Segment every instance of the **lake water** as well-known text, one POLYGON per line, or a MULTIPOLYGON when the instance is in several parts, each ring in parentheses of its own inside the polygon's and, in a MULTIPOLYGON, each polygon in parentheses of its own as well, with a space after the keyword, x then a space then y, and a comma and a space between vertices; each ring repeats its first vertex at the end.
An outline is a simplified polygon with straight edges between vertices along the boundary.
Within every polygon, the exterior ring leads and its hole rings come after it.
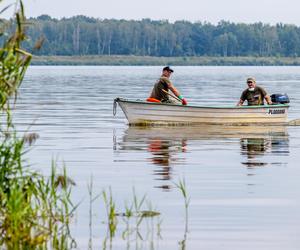
MULTIPOLYGON (((107 248, 116 249, 226 249, 271 249, 290 250, 300 248, 300 169, 299 165, 300 139, 300 127, 237 127, 207 126, 203 127, 137 128, 129 127, 120 107, 113 118, 113 99, 118 97, 146 99, 154 83, 161 73, 161 67, 31 67, 23 83, 14 118, 19 129, 38 133, 40 137, 27 156, 33 167, 48 175, 52 159, 56 160, 59 166, 66 165, 69 175, 76 183, 73 192, 74 203, 80 203, 72 224, 72 233, 78 244, 78 249, 87 249, 89 245, 94 249, 102 249, 107 232, 102 198, 94 200, 91 213, 87 186, 92 182, 94 195, 101 194, 102 190, 111 188, 118 212, 125 212, 125 203, 133 199, 133 189, 140 200, 145 194, 148 201, 146 208, 152 208, 161 213, 159 218, 155 217, 144 222, 128 236, 122 239, 122 233, 127 229, 122 218, 118 219, 117 233, 112 242, 107 243, 107 248), (190 200, 187 229, 183 196, 175 185, 184 179, 190 200)), ((174 67, 175 72, 171 79, 191 105, 235 105, 242 91, 246 86, 245 79, 249 76, 255 76, 259 85, 265 87, 269 93, 288 93, 291 101, 289 119, 300 118, 300 67, 174 67)))

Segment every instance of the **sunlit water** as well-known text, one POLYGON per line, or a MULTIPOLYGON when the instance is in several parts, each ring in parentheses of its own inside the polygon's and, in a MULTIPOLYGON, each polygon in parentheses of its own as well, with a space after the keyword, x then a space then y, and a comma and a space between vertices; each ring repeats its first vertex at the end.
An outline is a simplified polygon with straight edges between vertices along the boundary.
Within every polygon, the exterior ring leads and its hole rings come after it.
MULTIPOLYGON (((111 188, 119 210, 125 210, 125 201, 132 200, 133 187, 140 199, 146 194, 153 207, 161 213, 160 236, 156 227, 141 228, 142 237, 132 242, 121 239, 123 227, 120 219, 117 235, 112 243, 112 249, 178 249, 185 238, 186 249, 299 249, 300 245, 299 233, 300 229, 300 169, 299 165, 300 127, 225 127, 219 126, 207 127, 135 128, 129 127, 119 107, 115 118, 112 113, 113 99, 118 97, 146 99, 155 81, 160 74, 161 67, 31 67, 22 86, 15 116, 20 131, 28 130, 38 133, 40 137, 27 157, 34 168, 48 174, 52 159, 57 160, 59 166, 66 165, 69 175, 76 183, 73 194, 74 203, 79 205, 72 226, 72 233, 78 244, 78 249, 87 249, 89 243, 96 249, 103 247, 103 241, 106 234, 105 219, 102 199, 98 199, 93 203, 92 220, 92 227, 88 226, 90 221, 88 186, 92 178, 94 195, 100 194, 105 189, 111 188), (186 233, 184 202, 182 195, 174 185, 184 179, 186 183, 188 195, 190 199, 188 229, 186 233)), ((242 90, 246 87, 245 80, 248 76, 255 76, 259 85, 265 87, 269 93, 288 93, 291 100, 289 119, 300 118, 300 68, 296 67, 174 67, 175 71, 172 80, 191 105, 236 105, 242 90)))

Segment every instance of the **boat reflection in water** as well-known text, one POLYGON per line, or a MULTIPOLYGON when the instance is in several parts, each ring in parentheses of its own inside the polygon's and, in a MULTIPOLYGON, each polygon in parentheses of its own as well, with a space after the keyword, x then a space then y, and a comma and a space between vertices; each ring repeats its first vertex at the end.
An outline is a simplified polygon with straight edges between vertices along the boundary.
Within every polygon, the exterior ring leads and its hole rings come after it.
POLYGON ((163 184, 155 187, 161 188, 166 191, 170 189, 170 182, 164 182, 172 179, 172 166, 184 162, 185 157, 181 154, 186 151, 187 142, 186 135, 182 133, 178 135, 178 130, 171 129, 171 131, 164 128, 156 128, 129 127, 125 132, 121 142, 116 146, 114 147, 116 151, 120 150, 130 152, 137 152, 142 150, 150 153, 150 158, 148 154, 143 160, 152 164, 156 166, 154 170, 155 180, 163 181, 163 184))
MULTIPOLYGON (((158 166, 159 168, 154 170, 155 175, 157 180, 171 180, 171 174, 172 170, 171 165, 175 164, 183 159, 179 158, 179 153, 186 151, 186 139, 171 140, 156 138, 148 138, 148 150, 152 155, 150 159, 153 164, 158 166)), ((170 189, 169 185, 161 185, 160 187, 164 189, 170 189)))
POLYGON ((240 140, 241 146, 241 154, 246 156, 246 161, 241 162, 249 168, 257 167, 266 166, 270 164, 275 165, 281 165, 285 163, 279 162, 266 162, 262 156, 266 154, 280 155, 285 154, 289 155, 289 144, 288 135, 284 128, 283 130, 267 134, 268 135, 257 137, 253 137, 249 136, 240 140))
MULTIPOLYGON (((145 160, 155 165, 154 173, 157 179, 165 182, 157 187, 167 190, 171 188, 171 181, 175 165, 184 164, 187 156, 185 152, 193 152, 195 155, 188 157, 194 157, 194 160, 201 162, 200 165, 206 165, 206 160, 196 155, 199 150, 207 152, 211 151, 211 144, 222 148, 222 150, 227 150, 231 152, 232 148, 232 143, 228 145, 228 141, 240 143, 241 153, 243 157, 242 164, 251 167, 268 165, 259 157, 268 152, 275 154, 280 153, 288 153, 288 134, 285 126, 196 126, 194 127, 130 127, 126 130, 122 139, 118 144, 115 150, 138 151, 142 150, 150 153, 150 157, 147 155, 145 160), (244 158, 246 155, 246 161, 244 158)), ((230 161, 233 159, 227 159, 230 161)))

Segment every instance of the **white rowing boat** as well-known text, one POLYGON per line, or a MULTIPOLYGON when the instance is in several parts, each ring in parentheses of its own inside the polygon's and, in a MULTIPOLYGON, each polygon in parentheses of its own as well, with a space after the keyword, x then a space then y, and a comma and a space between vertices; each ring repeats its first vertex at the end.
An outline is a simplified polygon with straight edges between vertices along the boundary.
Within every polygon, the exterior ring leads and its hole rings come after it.
POLYGON ((220 107, 198 106, 189 105, 187 106, 173 104, 155 103, 138 100, 131 100, 120 98, 116 98, 114 101, 114 114, 116 111, 116 104, 118 103, 125 115, 130 125, 185 125, 218 124, 238 125, 261 124, 269 124, 278 125, 287 123, 287 118, 289 105, 287 104, 266 105, 254 106, 240 106, 220 107))

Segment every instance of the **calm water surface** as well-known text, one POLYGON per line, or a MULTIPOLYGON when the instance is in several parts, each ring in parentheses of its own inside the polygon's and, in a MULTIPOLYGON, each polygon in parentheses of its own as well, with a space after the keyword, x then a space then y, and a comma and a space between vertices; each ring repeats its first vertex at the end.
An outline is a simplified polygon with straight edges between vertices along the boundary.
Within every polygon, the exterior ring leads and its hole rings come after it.
MULTIPOLYGON (((105 234, 103 202, 99 199, 93 203, 92 221, 93 226, 89 228, 89 201, 87 185, 93 177, 93 191, 95 195, 111 187, 118 208, 124 211, 124 203, 132 198, 133 186, 140 199, 145 193, 156 210, 161 211, 160 236, 156 227, 141 229, 143 239, 136 240, 132 243, 121 239, 122 227, 121 222, 116 238, 112 244, 112 249, 180 249, 179 242, 186 239, 186 249, 286 249, 299 249, 300 245, 300 169, 299 165, 300 139, 300 127, 226 127, 218 126, 208 127, 134 128, 128 126, 121 110, 113 118, 112 109, 113 98, 120 97, 145 99, 161 71, 161 67, 31 67, 22 86, 21 92, 15 115, 19 130, 29 129, 41 136, 27 156, 33 167, 47 174, 50 168, 52 159, 56 159, 61 167, 65 162, 69 174, 76 182, 73 195, 75 203, 80 202, 72 227, 73 236, 77 239, 79 249, 87 249, 89 241, 95 250, 101 248, 105 234), (190 200, 188 230, 186 235, 183 199, 175 184, 181 179, 185 179, 190 200)), ((174 83, 191 104, 208 105, 233 105, 238 101, 241 91, 246 87, 245 80, 248 76, 255 76, 259 84, 265 87, 269 93, 288 93, 291 100, 289 119, 300 118, 300 67, 174 67, 175 72, 172 78, 174 83)))

